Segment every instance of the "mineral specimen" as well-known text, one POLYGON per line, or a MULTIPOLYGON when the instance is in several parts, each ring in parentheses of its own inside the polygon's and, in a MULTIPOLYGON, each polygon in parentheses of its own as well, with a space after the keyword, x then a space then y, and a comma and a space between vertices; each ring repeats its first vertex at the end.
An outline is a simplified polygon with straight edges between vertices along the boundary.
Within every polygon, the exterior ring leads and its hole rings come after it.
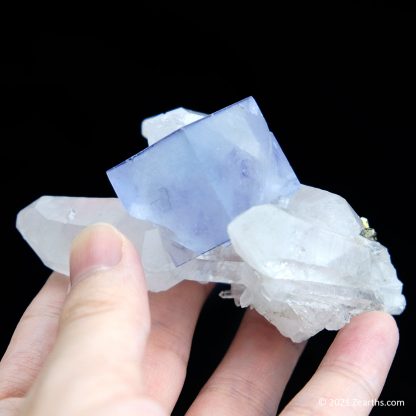
POLYGON ((282 196, 288 196, 299 187, 299 183, 280 147, 267 125, 254 99, 250 97, 235 104, 183 127, 107 172, 108 176, 117 194, 131 216, 157 224, 164 227, 166 239, 178 243, 166 246, 176 265, 228 241, 227 226, 233 218, 252 206, 271 202, 282 196), (179 250, 181 245, 186 250, 179 250))
MULTIPOLYGON (((141 204, 151 203, 149 187, 153 176, 161 183, 168 173, 163 163, 168 157, 168 153, 158 157, 156 149, 172 146, 172 157, 183 154, 183 168, 172 162, 174 180, 167 181, 170 187, 181 177, 186 183, 181 185, 190 192, 190 186, 205 186, 221 207, 219 222, 227 225, 231 244, 220 245, 178 266, 172 259, 180 260, 197 255, 205 244, 213 245, 229 237, 223 233, 219 239, 207 231, 209 238, 200 240, 190 225, 178 234, 187 236, 194 251, 182 247, 176 239, 179 230, 131 216, 117 198, 96 198, 42 197, 21 211, 17 219, 17 228, 47 266, 65 274, 69 272, 69 251, 72 240, 84 226, 97 222, 109 222, 126 234, 140 252, 149 290, 154 291, 166 290, 185 279, 203 282, 231 283, 231 290, 223 292, 222 297, 234 299, 237 305, 254 308, 268 319, 286 336, 297 342, 307 339, 324 328, 339 329, 355 315, 368 310, 384 310, 393 314, 400 314, 405 306, 402 287, 385 247, 375 240, 375 232, 365 219, 360 219, 346 201, 338 195, 303 185, 297 191, 297 181, 280 148, 275 146, 253 99, 248 99, 228 108, 209 117, 182 108, 145 120, 141 127, 151 146, 150 161, 139 166, 158 166, 164 175, 150 171, 132 173, 133 179, 127 177, 129 170, 123 167, 121 177, 129 183, 124 186, 131 199, 135 181, 144 185, 149 192, 141 204), (268 198, 250 188, 245 195, 237 188, 246 180, 250 186, 258 185, 268 198), (197 181, 191 180, 196 159, 200 165, 197 181), (248 209, 236 217, 241 196, 248 209), (222 169, 217 179, 208 163, 222 169), (242 175, 246 167, 242 160, 248 160, 248 180, 242 175), (262 181, 277 180, 279 184, 276 188, 262 181), (189 127, 170 134, 188 123, 193 123, 189 127), (176 169, 183 169, 182 176, 176 177, 176 169), (220 146, 214 152, 207 143, 220 146), (230 169, 225 169, 222 162, 230 164, 230 169), (163 141, 164 134, 172 135, 163 141), (240 132, 244 137, 238 141, 240 132), (222 158, 219 149, 224 149, 222 158)), ((186 207, 177 206, 172 214, 184 213, 181 221, 195 219, 193 209, 201 210, 196 199, 186 207)), ((159 190, 156 206, 164 205, 166 199, 159 190)), ((208 194, 196 189, 194 196, 208 198, 208 194)), ((212 222, 216 225, 215 212, 208 211, 212 222)), ((130 167, 147 152, 140 154, 130 163, 130 167)), ((222 233, 221 226, 214 229, 222 233)))

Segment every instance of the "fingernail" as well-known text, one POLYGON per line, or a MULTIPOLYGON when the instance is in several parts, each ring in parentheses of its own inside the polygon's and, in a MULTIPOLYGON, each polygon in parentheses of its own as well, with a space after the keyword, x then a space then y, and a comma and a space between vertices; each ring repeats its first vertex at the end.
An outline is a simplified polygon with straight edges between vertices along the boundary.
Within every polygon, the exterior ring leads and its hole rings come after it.
POLYGON ((122 236, 114 227, 108 224, 95 224, 82 231, 73 241, 70 260, 70 274, 72 286, 82 280, 95 270, 112 268, 118 264, 122 257, 122 236))

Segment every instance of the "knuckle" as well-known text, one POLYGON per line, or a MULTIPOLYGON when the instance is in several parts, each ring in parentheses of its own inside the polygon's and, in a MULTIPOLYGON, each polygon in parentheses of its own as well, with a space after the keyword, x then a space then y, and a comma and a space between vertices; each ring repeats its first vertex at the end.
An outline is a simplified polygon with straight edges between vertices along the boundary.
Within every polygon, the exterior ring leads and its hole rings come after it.
POLYGON ((8 356, 5 360, 1 362, 0 369, 7 371, 8 377, 0 378, 0 399, 8 397, 23 397, 28 389, 31 383, 35 378, 40 368, 36 355, 40 355, 38 352, 18 351, 8 356))
POLYGON ((135 330, 147 336, 150 331, 150 321, 147 316, 140 312, 136 304, 137 299, 123 288, 119 288, 112 286, 105 286, 98 288, 94 285, 88 286, 81 289, 83 290, 77 290, 69 295, 63 307, 60 319, 60 326, 69 326, 73 324, 90 320, 101 320, 106 319, 110 322, 118 321, 120 325, 127 326, 133 326, 135 330))
POLYGON ((22 382, 24 381, 21 376, 14 376, 6 380, 0 380, 0 400, 2 400, 13 397, 16 398, 24 397, 26 393, 28 386, 22 386, 22 382))
POLYGON ((62 306, 62 302, 54 302, 53 299, 42 304, 39 304, 34 307, 29 307, 22 317, 20 322, 28 322, 41 319, 49 318, 53 320, 59 318, 61 312, 62 306))
POLYGON ((346 383, 356 385, 369 399, 378 397, 374 388, 369 382, 365 373, 363 373, 362 369, 356 365, 352 362, 345 362, 341 360, 331 362, 330 364, 321 364, 321 370, 334 373, 335 375, 346 383))
POLYGON ((119 309, 122 302, 119 295, 109 293, 105 290, 96 289, 96 290, 79 291, 69 296, 63 308, 61 316, 61 324, 68 324, 76 321, 89 319, 90 318, 110 314, 119 309))
POLYGON ((318 408, 315 404, 311 402, 305 403, 301 403, 294 399, 285 407, 280 415, 283 416, 323 416, 332 414, 333 409, 327 410, 323 408, 318 408))
POLYGON ((190 343, 184 342, 187 338, 185 334, 162 321, 152 321, 151 338, 149 342, 151 346, 159 351, 165 356, 169 355, 183 367, 186 368, 188 363, 190 348, 190 343))
POLYGON ((273 399, 267 395, 264 389, 261 388, 258 383, 241 374, 231 373, 226 375, 217 376, 203 388, 203 392, 206 394, 212 394, 224 397, 228 402, 230 399, 234 402, 242 403, 253 412, 253 414, 265 416, 274 415, 276 411, 273 399))
POLYGON ((0 377, 0 399, 7 397, 22 397, 25 395, 31 384, 35 379, 41 368, 41 364, 45 356, 45 345, 40 341, 38 340, 31 343, 30 349, 25 348, 21 349, 14 349, 10 352, 5 354, 0 363, 0 373, 4 372, 8 377, 0 377))

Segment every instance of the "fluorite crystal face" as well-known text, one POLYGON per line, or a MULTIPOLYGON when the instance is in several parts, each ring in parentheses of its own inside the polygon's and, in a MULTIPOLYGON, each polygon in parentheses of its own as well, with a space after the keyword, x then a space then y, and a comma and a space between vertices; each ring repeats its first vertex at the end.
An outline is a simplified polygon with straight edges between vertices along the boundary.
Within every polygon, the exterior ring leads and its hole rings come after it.
POLYGON ((183 127, 107 172, 114 189, 131 216, 165 227, 165 239, 173 241, 176 245, 167 244, 167 249, 177 265, 228 241, 227 226, 236 216, 254 205, 267 203, 291 194, 300 186, 294 173, 253 98, 250 97, 235 104, 183 127), (180 250, 181 245, 187 250, 180 250))

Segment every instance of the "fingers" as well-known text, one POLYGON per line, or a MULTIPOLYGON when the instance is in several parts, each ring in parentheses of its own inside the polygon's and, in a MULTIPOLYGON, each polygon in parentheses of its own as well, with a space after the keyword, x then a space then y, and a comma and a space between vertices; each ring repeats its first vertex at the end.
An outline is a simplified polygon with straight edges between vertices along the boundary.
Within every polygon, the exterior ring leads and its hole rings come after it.
POLYGON ((370 312, 353 318, 350 324, 343 328, 338 334, 315 374, 307 384, 295 397, 283 411, 282 415, 326 414, 347 415, 368 415, 371 410, 371 401, 377 399, 383 386, 393 359, 398 343, 398 332, 396 324, 392 317, 382 312, 370 312))
POLYGON ((253 416, 262 415, 275 415, 282 393, 296 363, 303 349, 304 344, 295 344, 283 336, 261 316, 254 311, 248 311, 245 316, 234 340, 222 362, 202 390, 188 412, 187 416, 202 416, 215 414, 217 416, 248 415, 253 416))
POLYGON ((106 414, 103 409, 116 409, 113 414, 129 414, 122 402, 128 404, 136 411, 153 408, 147 414, 160 414, 159 408, 153 403, 142 399, 143 387, 139 365, 142 359, 150 326, 150 322, 146 289, 142 269, 135 249, 119 232, 109 225, 99 224, 88 228, 77 237, 71 255, 71 289, 63 308, 56 343, 29 397, 23 413, 33 416, 49 414, 61 415, 96 414, 106 414))
POLYGON ((37 375, 54 343, 58 326, 59 317, 66 295, 69 281, 68 277, 53 273, 26 310, 21 319, 15 331, 8 348, 0 364, 0 399, 24 397, 37 375))
POLYGON ((151 330, 144 361, 144 375, 147 394, 157 400, 166 410, 170 414, 178 398, 184 382, 194 330, 201 309, 213 285, 205 285, 195 282, 185 281, 166 292, 150 294, 151 330))

